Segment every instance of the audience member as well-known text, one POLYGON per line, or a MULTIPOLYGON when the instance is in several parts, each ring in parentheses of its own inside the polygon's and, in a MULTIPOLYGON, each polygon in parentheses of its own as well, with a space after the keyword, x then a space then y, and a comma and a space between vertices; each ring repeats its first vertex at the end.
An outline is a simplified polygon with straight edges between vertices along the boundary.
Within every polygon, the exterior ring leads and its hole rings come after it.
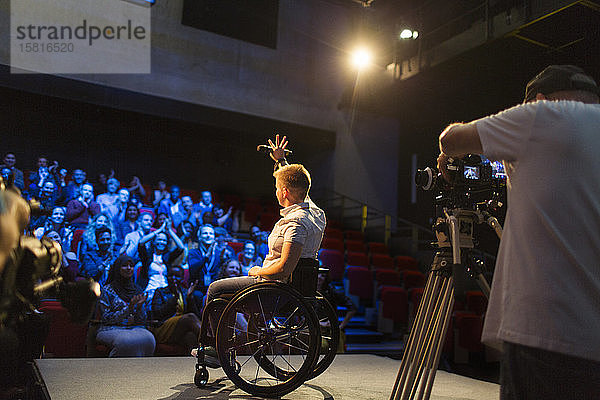
POLYGON ((189 251, 188 261, 191 280, 199 282, 194 295, 198 304, 202 304, 202 300, 206 290, 210 284, 217 278, 219 272, 220 258, 218 254, 214 228, 210 225, 202 225, 198 232, 199 244, 198 248, 189 251))
POLYGON ((65 252, 65 249, 62 245, 62 240, 60 235, 57 231, 51 230, 43 234, 42 238, 47 238, 52 240, 59 244, 61 248, 62 254, 62 264, 59 273, 62 278, 67 282, 74 282, 79 272, 79 262, 75 253, 68 251, 69 249, 65 252))
POLYGON ((101 228, 108 228, 111 233, 111 243, 116 243, 116 230, 112 222, 106 213, 100 213, 93 217, 83 233, 79 248, 77 253, 81 259, 83 253, 91 249, 97 249, 96 235, 96 231, 101 228))
POLYGON ((181 197, 181 207, 179 207, 178 211, 173 214, 172 220, 175 227, 177 227, 184 221, 189 221, 195 226, 199 225, 193 213, 193 207, 194 205, 191 197, 186 195, 181 197))
POLYGON ((140 202, 142 202, 146 195, 146 192, 138 176, 133 176, 133 177, 127 189, 130 193, 130 199, 135 198, 140 202))
POLYGON ((167 215, 169 219, 173 220, 173 215, 178 213, 182 208, 181 199, 179 198, 180 194, 180 188, 176 185, 172 185, 169 198, 162 201, 159 206, 157 212, 159 214, 163 213, 167 215))
POLYGON ((39 156, 37 162, 36 170, 30 172, 29 177, 30 182, 38 182, 40 179, 40 172, 42 168, 46 168, 51 174, 50 167, 47 157, 43 156, 39 156))
POLYGON ((225 228, 228 232, 232 232, 233 223, 232 212, 233 208, 229 207, 227 212, 225 214, 223 207, 219 204, 214 204, 212 212, 213 216, 212 225, 216 227, 221 227, 225 228))
POLYGON ((93 189, 92 185, 87 183, 82 185, 81 189, 81 193, 78 198, 71 200, 67 204, 66 218, 74 228, 85 228, 89 222, 90 218, 94 216, 100 212, 100 206, 93 199, 93 189))
POLYGON ((24 189, 24 177, 23 172, 16 167, 16 157, 14 153, 9 152, 5 155, 2 166, 0 164, 0 170, 5 169, 9 169, 13 176, 13 181, 15 186, 22 190, 24 189))
POLYGON ((204 214, 204 213, 209 212, 213 210, 212 197, 212 195, 210 191, 206 190, 201 193, 201 201, 195 205, 195 211, 199 213, 199 217, 200 221, 201 219, 204 214))
POLYGON ((184 246, 181 241, 169 227, 170 222, 166 220, 161 227, 157 230, 148 234, 141 238, 138 244, 138 251, 141 263, 137 284, 145 288, 144 291, 150 299, 157 288, 168 286, 167 285, 166 277, 168 268, 176 263, 179 258, 181 260, 184 253, 184 246), (173 240, 176 245, 175 250, 169 251, 169 238, 173 240), (147 249, 145 243, 152 240, 151 249, 147 249))
MULTIPOLYGON (((61 200, 62 200, 61 204, 68 204, 70 200, 75 200, 81 196, 81 190, 83 185, 86 181, 86 172, 81 169, 73 170, 72 180, 64 188, 62 192, 61 200)), ((66 176, 66 169, 65 174, 66 176)))
POLYGON ((167 186, 165 182, 161 180, 161 181, 158 182, 158 189, 154 190, 154 197, 153 202, 152 204, 155 210, 157 210, 163 200, 167 200, 170 198, 170 194, 168 190, 167 191, 167 186))
POLYGON ((252 241, 246 241, 242 252, 238 256, 242 270, 242 275, 248 275, 248 271, 255 266, 261 267, 263 261, 261 257, 259 257, 256 251, 256 247, 252 241))
POLYGON ((178 344, 184 344, 186 348, 186 355, 193 348, 197 346, 200 329, 200 321, 198 318, 200 311, 196 304, 193 294, 197 282, 195 282, 186 289, 183 285, 183 278, 184 274, 183 269, 176 265, 169 268, 167 272, 167 286, 156 290, 151 302, 152 318, 160 321, 162 324, 153 330, 157 343, 178 344))
POLYGON ((249 231, 250 235, 250 239, 255 245, 255 247, 259 256, 264 259, 268 253, 268 232, 262 232, 258 225, 252 225, 249 231))
POLYGON ((28 189, 28 198, 38 198, 41 190, 47 182, 54 183, 54 177, 50 173, 47 167, 40 167, 38 171, 31 174, 29 178, 30 183, 28 189))
POLYGON ((157 229, 161 227, 165 222, 169 221, 169 225, 170 223, 168 214, 167 214, 163 212, 159 212, 154 222, 153 227, 153 228, 157 229))
POLYGON ((106 192, 98 195, 96 201, 100 206, 102 212, 108 212, 109 208, 113 206, 117 201, 119 195, 117 191, 120 185, 119 181, 115 178, 109 178, 106 183, 106 192))
POLYGON ((46 181, 36 197, 39 203, 40 209, 39 215, 31 215, 30 220, 29 226, 33 228, 41 226, 45 222, 48 217, 44 214, 48 212, 54 208, 56 201, 56 184, 51 181, 46 181))
POLYGON ((112 219, 114 224, 117 225, 125 221, 127 205, 129 204, 130 194, 127 189, 123 188, 118 191, 118 195, 117 199, 115 203, 109 207, 109 214, 112 219))
POLYGON ((216 248, 215 250, 218 255, 219 263, 221 263, 228 259, 235 259, 236 255, 234 249, 227 243, 232 239, 228 232, 224 228, 220 227, 214 228, 215 236, 216 248))
POLYGON ((120 251, 121 253, 125 253, 135 260, 136 262, 139 261, 138 246, 140 239, 151 232, 153 222, 153 218, 151 214, 147 213, 141 213, 138 219, 138 224, 139 228, 135 231, 130 233, 125 236, 124 243, 120 251))
POLYGON ((179 226, 178 230, 178 234, 184 245, 188 251, 198 248, 199 244, 196 230, 194 226, 191 222, 186 220, 182 222, 179 226))
POLYGON ((131 357, 150 356, 154 353, 155 341, 153 334, 145 328, 147 321, 147 314, 144 306, 147 296, 142 293, 142 289, 134 283, 133 277, 134 269, 134 262, 129 256, 123 254, 116 259, 111 268, 99 302, 101 324, 96 337, 97 342, 107 345, 110 349, 109 357, 131 357))
POLYGON ((238 261, 234 259, 228 259, 223 261, 220 266, 219 273, 217 279, 221 279, 239 276, 242 276, 242 272, 241 267, 238 261))
POLYGON ((105 227, 101 227, 95 230, 96 244, 95 248, 88 247, 80 256, 81 263, 79 272, 82 277, 94 279, 102 285, 105 283, 108 276, 108 272, 117 255, 114 247, 113 234, 109 228, 105 227))
POLYGON ((73 235, 73 229, 65 221, 65 211, 63 207, 55 207, 52 212, 51 216, 45 221, 43 225, 34 230, 34 236, 39 239, 47 232, 52 231, 56 231, 60 235, 61 241, 61 245, 66 249, 70 249, 70 246, 73 235))
POLYGON ((121 222, 116 225, 117 243, 120 247, 124 242, 126 236, 130 233, 135 231, 139 229, 139 225, 138 221, 140 212, 137 206, 131 201, 126 208, 125 217, 125 221, 121 222))

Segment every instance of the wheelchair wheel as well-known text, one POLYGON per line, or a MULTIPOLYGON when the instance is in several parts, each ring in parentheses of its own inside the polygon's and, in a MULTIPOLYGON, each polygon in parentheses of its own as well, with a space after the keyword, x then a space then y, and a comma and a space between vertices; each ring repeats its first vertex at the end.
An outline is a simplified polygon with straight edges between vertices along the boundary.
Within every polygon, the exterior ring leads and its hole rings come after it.
POLYGON ((264 282, 252 286, 239 293, 229 304, 222 315, 217 328, 217 351, 222 368, 230 380, 239 388, 253 395, 267 397, 277 397, 282 396, 296 389, 311 377, 315 367, 321 342, 319 324, 315 313, 310 304, 296 291, 286 285, 276 282, 264 282))
POLYGON ((325 371, 332 363, 336 355, 340 337, 340 333, 338 317, 336 311, 326 298, 317 292, 317 296, 313 303, 314 309, 319 320, 322 341, 320 347, 318 360, 313 373, 311 379, 316 377, 325 371))

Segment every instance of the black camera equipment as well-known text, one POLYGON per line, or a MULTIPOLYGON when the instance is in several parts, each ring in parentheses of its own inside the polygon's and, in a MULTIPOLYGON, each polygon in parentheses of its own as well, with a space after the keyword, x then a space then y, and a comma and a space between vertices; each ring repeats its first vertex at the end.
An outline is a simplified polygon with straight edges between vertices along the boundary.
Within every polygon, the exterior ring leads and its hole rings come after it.
POLYGON ((46 238, 39 239, 21 235, 29 218, 30 213, 36 213, 38 209, 35 202, 26 203, 20 196, 20 192, 0 176, 0 336, 0 398, 15 396, 20 399, 21 394, 5 394, 15 390, 26 391, 30 379, 31 361, 41 355, 43 344, 48 333, 49 323, 48 318, 36 309, 42 295, 57 297, 70 314, 72 321, 82 323, 88 321, 100 292, 98 284, 91 280, 65 283, 60 275, 62 260, 62 250, 59 244, 46 238))
POLYGON ((434 244, 437 248, 420 304, 408 338, 398 375, 389 400, 429 399, 441 355, 446 333, 450 322, 455 296, 463 296, 467 277, 475 279, 485 296, 489 297, 490 287, 483 274, 484 263, 475 255, 474 249, 476 244, 473 234, 474 225, 487 223, 501 239, 502 229, 497 219, 491 213, 501 205, 498 199, 502 194, 502 188, 505 187, 502 169, 486 163, 478 156, 469 156, 459 160, 452 160, 448 167, 450 174, 450 182, 446 182, 443 177, 430 167, 417 173, 415 179, 416 184, 426 190, 436 189, 436 221, 433 228, 437 240, 434 244))
POLYGON ((431 190, 438 191, 434 201, 438 206, 450 208, 476 209, 479 203, 486 201, 490 203, 499 202, 506 188, 506 177, 502 163, 496 162, 492 163, 476 155, 468 155, 462 159, 454 159, 450 158, 447 167, 450 182, 446 181, 435 169, 428 167, 423 170, 417 170, 415 177, 415 184, 425 190, 431 190))

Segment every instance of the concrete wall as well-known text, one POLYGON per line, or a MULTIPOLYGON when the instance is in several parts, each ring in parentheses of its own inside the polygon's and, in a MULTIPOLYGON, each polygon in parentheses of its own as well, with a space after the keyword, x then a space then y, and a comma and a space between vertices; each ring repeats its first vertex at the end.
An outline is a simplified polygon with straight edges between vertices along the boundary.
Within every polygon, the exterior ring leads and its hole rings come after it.
MULTIPOLYGON (((69 78, 210 107, 279 120, 336 132, 336 147, 331 157, 323 157, 323 169, 333 169, 330 173, 320 172, 318 176, 329 180, 334 190, 395 215, 397 203, 397 175, 398 123, 392 119, 354 112, 350 109, 337 109, 343 92, 354 82, 347 70, 347 51, 350 47, 357 9, 319 0, 281 0, 279 8, 279 28, 277 49, 270 49, 181 25, 182 0, 158 0, 152 11, 152 73, 145 75, 74 75, 69 78)), ((0 63, 8 65, 8 26, 9 0, 0 0, 0 41, 0 63)), ((381 70, 372 73, 384 75, 381 70)))

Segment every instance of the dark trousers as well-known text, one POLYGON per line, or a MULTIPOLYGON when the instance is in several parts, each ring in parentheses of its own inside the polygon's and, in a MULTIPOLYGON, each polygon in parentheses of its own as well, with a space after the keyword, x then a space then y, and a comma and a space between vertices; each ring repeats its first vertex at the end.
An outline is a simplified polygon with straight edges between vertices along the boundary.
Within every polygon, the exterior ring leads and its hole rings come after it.
POLYGON ((501 364, 500 382, 501 386, 501 400, 535 400, 539 399, 574 400, 600 399, 600 362, 575 357, 530 347, 504 342, 504 354, 501 364))

